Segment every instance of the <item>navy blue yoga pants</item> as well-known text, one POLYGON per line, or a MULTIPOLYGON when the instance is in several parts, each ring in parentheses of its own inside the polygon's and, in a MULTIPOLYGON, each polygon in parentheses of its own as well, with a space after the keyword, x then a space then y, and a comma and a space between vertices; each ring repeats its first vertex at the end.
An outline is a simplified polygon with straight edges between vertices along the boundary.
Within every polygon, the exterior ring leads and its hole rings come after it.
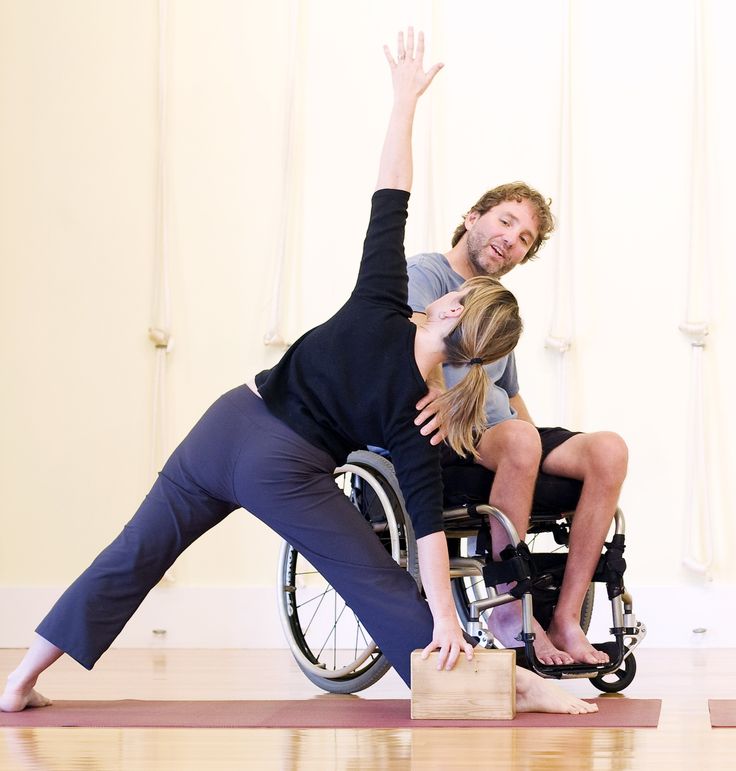
POLYGON ((334 461, 327 453, 304 440, 269 412, 263 402, 245 385, 226 393, 208 410, 172 455, 139 509, 119 535, 61 597, 35 631, 90 670, 152 589, 187 546, 239 507, 247 509, 300 551, 341 594, 406 683, 410 681, 410 651, 427 646, 432 638, 433 624, 431 613, 410 574, 395 564, 368 524, 333 482, 334 461))

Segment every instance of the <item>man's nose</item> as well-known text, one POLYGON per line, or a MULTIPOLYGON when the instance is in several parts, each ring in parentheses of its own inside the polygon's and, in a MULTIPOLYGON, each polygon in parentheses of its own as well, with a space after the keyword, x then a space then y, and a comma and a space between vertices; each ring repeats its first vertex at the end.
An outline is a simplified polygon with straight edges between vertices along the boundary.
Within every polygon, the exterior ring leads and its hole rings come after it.
POLYGON ((521 230, 515 230, 508 231, 506 235, 508 240, 507 239, 507 244, 509 248, 517 246, 520 242, 521 230))

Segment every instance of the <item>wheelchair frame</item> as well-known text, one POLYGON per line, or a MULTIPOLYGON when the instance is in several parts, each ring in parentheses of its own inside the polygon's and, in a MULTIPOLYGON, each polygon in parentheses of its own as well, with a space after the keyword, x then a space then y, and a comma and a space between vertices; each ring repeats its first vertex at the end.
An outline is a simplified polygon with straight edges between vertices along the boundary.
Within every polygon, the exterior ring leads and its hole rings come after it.
MULTIPOLYGON (((450 565, 453 595, 461 624, 485 647, 498 647, 483 624, 483 614, 500 605, 520 598, 522 605, 522 648, 517 649, 517 662, 548 678, 588 678, 600 691, 620 692, 632 681, 637 669, 633 652, 646 635, 646 627, 634 617, 632 598, 623 585, 625 521, 620 508, 615 513, 615 533, 601 557, 583 605, 580 624, 586 633, 592 612, 595 582, 606 582, 612 613, 614 642, 598 645, 609 654, 610 663, 602 665, 576 664, 564 666, 545 666, 536 657, 533 646, 534 599, 551 595, 561 579, 567 554, 531 553, 509 519, 499 509, 483 503, 470 503, 445 509, 446 534, 451 551, 450 565), (504 550, 502 563, 492 561, 489 554, 473 555, 461 554, 471 540, 478 537, 492 516, 504 529, 512 546, 504 550), (498 594, 494 585, 512 580, 518 584, 510 593, 498 594)), ((280 618, 290 648, 300 669, 311 681, 328 692, 353 693, 376 683, 391 667, 348 606, 290 544, 284 543, 280 552, 277 583, 280 618)), ((370 523, 394 560, 411 574, 421 589, 416 542, 392 464, 385 457, 366 450, 351 453, 346 464, 335 470, 336 481, 370 523)), ((569 528, 569 516, 531 523, 530 532, 569 528)))

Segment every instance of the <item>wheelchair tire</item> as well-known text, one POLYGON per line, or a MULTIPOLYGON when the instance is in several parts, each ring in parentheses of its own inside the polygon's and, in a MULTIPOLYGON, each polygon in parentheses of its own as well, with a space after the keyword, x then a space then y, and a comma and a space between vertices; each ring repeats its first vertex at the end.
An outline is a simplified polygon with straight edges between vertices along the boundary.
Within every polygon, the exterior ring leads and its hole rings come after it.
MULTIPOLYGON (((391 667, 357 617, 340 596, 294 547, 284 542, 279 559, 278 578, 279 610, 283 629, 297 664, 310 681, 326 691, 334 693, 355 693, 377 682, 391 667)), ((419 584, 419 571, 416 543, 410 521, 405 512, 391 464, 384 457, 362 451, 351 454, 346 465, 335 471, 336 482, 368 521, 394 560, 406 568, 419 584)))
POLYGON ((595 598, 595 584, 591 582, 586 592, 581 609, 580 620, 580 624, 583 632, 587 634, 592 618, 593 609, 595 598))

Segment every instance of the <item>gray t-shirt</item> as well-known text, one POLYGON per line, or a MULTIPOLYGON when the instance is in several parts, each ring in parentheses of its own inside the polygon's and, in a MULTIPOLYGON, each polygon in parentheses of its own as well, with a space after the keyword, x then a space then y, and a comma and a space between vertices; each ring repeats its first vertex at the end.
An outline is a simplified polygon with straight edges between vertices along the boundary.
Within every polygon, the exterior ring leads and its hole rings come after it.
MULTIPOLYGON (((464 283, 464 279, 452 269, 444 255, 439 253, 423 253, 409 258, 407 262, 409 281, 408 302, 414 312, 423 312, 429 304, 443 295, 456 290, 464 283)), ((508 419, 516 417, 516 412, 510 404, 508 399, 518 393, 519 389, 514 353, 493 363, 484 367, 490 382, 486 403, 486 414, 489 425, 494 425, 508 419)), ((451 387, 461 380, 467 370, 467 366, 444 365, 443 372, 447 386, 451 387)))

